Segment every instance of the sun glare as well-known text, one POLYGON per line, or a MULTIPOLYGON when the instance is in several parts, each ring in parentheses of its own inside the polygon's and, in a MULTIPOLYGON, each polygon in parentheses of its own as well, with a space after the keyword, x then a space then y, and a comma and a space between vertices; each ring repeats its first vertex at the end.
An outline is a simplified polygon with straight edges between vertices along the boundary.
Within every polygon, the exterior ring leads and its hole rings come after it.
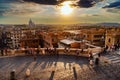
POLYGON ((72 3, 69 1, 65 1, 67 2, 63 2, 60 10, 62 11, 60 12, 64 15, 70 15, 68 14, 72 13, 73 9, 70 5, 72 3))

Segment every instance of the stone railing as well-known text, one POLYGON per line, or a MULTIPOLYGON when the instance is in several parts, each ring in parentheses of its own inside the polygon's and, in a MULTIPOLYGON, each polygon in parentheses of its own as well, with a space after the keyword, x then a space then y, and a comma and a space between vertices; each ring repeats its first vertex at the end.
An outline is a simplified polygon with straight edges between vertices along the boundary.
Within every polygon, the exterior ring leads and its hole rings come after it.
MULTIPOLYGON (((81 50, 83 49, 69 48, 66 49, 62 48, 55 48, 57 49, 51 48, 46 49, 48 48, 39 48, 39 54, 41 55, 45 55, 58 54, 72 55, 83 56, 85 57, 89 57, 89 51, 92 51, 93 55, 95 55, 103 50, 102 49, 101 47, 94 47, 96 48, 91 48, 85 49, 81 50)), ((22 49, 8 50, 7 54, 10 55, 25 55, 27 50, 28 54, 29 56, 29 51, 32 51, 32 54, 36 54, 37 52, 37 48, 29 48, 27 49, 22 49)))

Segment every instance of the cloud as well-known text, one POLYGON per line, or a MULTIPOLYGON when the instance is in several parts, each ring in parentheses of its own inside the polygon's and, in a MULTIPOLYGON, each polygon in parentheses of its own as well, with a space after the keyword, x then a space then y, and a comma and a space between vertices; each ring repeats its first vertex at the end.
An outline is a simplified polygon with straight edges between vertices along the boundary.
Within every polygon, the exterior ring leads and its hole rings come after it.
POLYGON ((93 6, 99 2, 103 1, 105 0, 24 0, 22 1, 28 2, 32 2, 45 5, 58 5, 63 2, 66 1, 74 1, 73 4, 70 5, 79 7, 88 8, 93 6), (77 3, 74 3, 75 2, 77 3))
POLYGON ((101 15, 95 14, 91 15, 94 16, 99 16, 101 15))
POLYGON ((109 8, 120 7, 120 0, 117 1, 112 3, 102 8, 109 8))
POLYGON ((120 11, 120 0, 117 0, 113 2, 108 4, 109 5, 107 5, 103 7, 107 12, 114 13, 118 13, 119 15, 120 11))
POLYGON ((104 1, 102 0, 79 0, 78 3, 78 5, 79 7, 88 8, 93 6, 99 2, 104 1))
POLYGON ((32 2, 40 4, 49 5, 57 5, 58 1, 56 0, 24 0, 22 1, 28 2, 32 2))
POLYGON ((119 13, 120 15, 120 9, 118 8, 109 8, 105 10, 108 12, 115 13, 119 13))
POLYGON ((8 4, 4 3, 0 3, 0 16, 3 16, 3 13, 9 9, 10 7, 8 4))
POLYGON ((87 14, 83 13, 85 14, 80 14, 79 17, 96 17, 101 15, 98 14, 87 14))
POLYGON ((6 10, 3 14, 4 16, 13 15, 19 15, 23 16, 24 15, 28 15, 42 12, 43 10, 39 4, 29 3, 23 3, 21 4, 17 3, 15 4, 16 3, 9 5, 11 6, 10 9, 6 10))
POLYGON ((23 0, 0 0, 0 3, 8 3, 19 2, 23 2, 23 0))

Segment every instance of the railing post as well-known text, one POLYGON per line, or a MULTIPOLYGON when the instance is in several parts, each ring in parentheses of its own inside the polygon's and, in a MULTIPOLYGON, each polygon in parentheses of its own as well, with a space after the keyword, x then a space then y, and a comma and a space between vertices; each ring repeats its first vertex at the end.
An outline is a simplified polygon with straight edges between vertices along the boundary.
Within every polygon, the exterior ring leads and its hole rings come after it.
POLYGON ((10 73, 10 80, 16 80, 15 74, 15 70, 12 70, 10 73))

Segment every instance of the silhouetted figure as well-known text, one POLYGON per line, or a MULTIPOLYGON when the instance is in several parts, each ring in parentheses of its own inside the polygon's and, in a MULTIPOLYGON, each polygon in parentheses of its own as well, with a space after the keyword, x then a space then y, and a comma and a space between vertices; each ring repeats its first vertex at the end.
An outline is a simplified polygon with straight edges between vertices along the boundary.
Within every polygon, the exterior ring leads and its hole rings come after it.
POLYGON ((64 50, 65 55, 68 51, 68 48, 66 46, 64 49, 64 50))
POLYGON ((56 48, 54 48, 54 54, 58 57, 59 56, 58 52, 56 48))
POLYGON ((105 52, 106 54, 109 47, 106 45, 105 48, 105 52))
POLYGON ((101 54, 102 53, 98 53, 98 57, 100 58, 101 54))
POLYGON ((118 47, 116 43, 114 46, 115 47, 115 51, 116 51, 118 47))
POLYGON ((78 57, 79 53, 79 50, 76 50, 76 54, 78 57))
POLYGON ((34 55, 34 61, 36 61, 37 57, 37 56, 34 52, 33 57, 34 55))
POLYGON ((3 49, 1 49, 1 55, 4 56, 3 49))
POLYGON ((34 59, 35 62, 37 58, 37 55, 34 51, 34 49, 32 49, 32 52, 34 59))
POLYGON ((119 50, 119 44, 117 42, 116 46, 116 50, 119 50))
POLYGON ((120 47, 120 43, 118 43, 118 50, 120 47))
POLYGON ((36 51, 37 55, 39 55, 40 49, 39 51, 39 47, 36 51))
POLYGON ((79 55, 79 50, 76 50, 76 61, 78 59, 79 55))
POLYGON ((93 55, 91 50, 89 54, 89 59, 92 60, 93 60, 93 55))
POLYGON ((48 50, 48 54, 51 55, 52 53, 52 49, 50 47, 48 50))
POLYGON ((26 48, 25 50, 25 55, 27 55, 28 54, 28 50, 26 48))
POLYGON ((48 53, 49 55, 49 51, 48 46, 45 51, 47 55, 48 53))
POLYGON ((5 55, 7 55, 7 48, 5 48, 4 51, 5 51, 5 55))
POLYGON ((83 49, 82 49, 80 53, 83 53, 83 49))
POLYGON ((95 65, 98 66, 99 64, 99 58, 96 58, 95 61, 95 65))
POLYGON ((89 64, 92 66, 93 66, 93 60, 90 60, 89 64))

